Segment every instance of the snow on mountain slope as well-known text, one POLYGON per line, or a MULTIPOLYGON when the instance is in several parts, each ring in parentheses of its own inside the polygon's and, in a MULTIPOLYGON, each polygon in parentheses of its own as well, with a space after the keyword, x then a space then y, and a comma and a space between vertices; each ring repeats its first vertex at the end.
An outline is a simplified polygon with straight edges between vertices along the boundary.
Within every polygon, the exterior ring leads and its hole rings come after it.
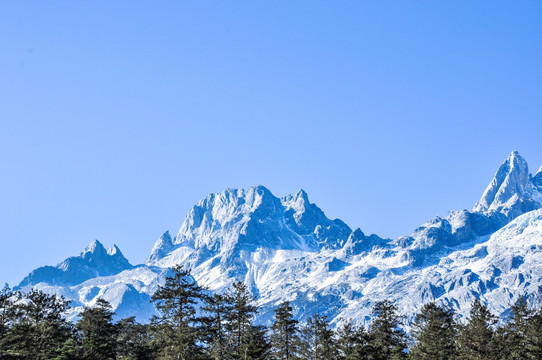
POLYGON ((500 212, 506 215, 511 219, 525 212, 539 208, 542 197, 542 188, 538 183, 538 177, 534 182, 532 177, 529 173, 527 163, 516 150, 510 154, 506 160, 499 168, 493 180, 486 189, 480 200, 474 207, 474 211, 483 213, 500 212))
POLYGON ((467 315, 474 299, 482 299, 495 314, 505 313, 520 295, 526 296, 534 306, 542 306, 542 269, 539 265, 542 261, 542 210, 535 210, 519 217, 489 237, 477 238, 463 245, 463 250, 457 249, 441 257, 439 263, 422 268, 412 266, 399 248, 391 248, 348 258, 332 253, 307 256, 302 258, 282 260, 271 265, 261 282, 259 302, 263 309, 262 317, 268 320, 272 314, 272 308, 284 299, 292 301, 299 317, 303 318, 315 311, 328 315, 337 324, 346 319, 364 323, 369 317, 372 304, 377 300, 391 299, 398 305, 402 313, 410 319, 423 303, 430 301, 451 305, 463 316, 467 315))
POLYGON ((42 282, 46 282, 50 284, 62 286, 78 284, 86 280, 100 276, 105 276, 114 275, 124 270, 133 267, 123 255, 115 244, 107 251, 98 240, 94 240, 78 257, 70 257, 54 267, 50 266, 41 267, 31 272, 18 286, 18 288, 24 288, 42 282))
POLYGON ((542 166, 541 166, 537 173, 533 176, 532 182, 535 186, 537 191, 535 192, 533 197, 536 202, 542 203, 542 166))
POLYGON ((542 268, 540 264, 542 260, 542 210, 535 210, 520 216, 490 236, 488 240, 480 239, 476 244, 465 249, 455 251, 441 258, 440 262, 423 270, 404 280, 414 285, 411 299, 416 303, 432 300, 439 300, 461 310, 462 315, 467 313, 473 300, 477 298, 488 304, 489 308, 498 314, 505 312, 517 299, 520 295, 526 296, 534 306, 540 306, 542 302, 542 268))
MULTIPOLYGON (((340 220, 331 220, 315 205, 310 203, 307 194, 301 189, 297 194, 279 199, 262 185, 245 190, 229 189, 219 194, 212 194, 201 201, 190 211, 175 238, 171 240, 163 236, 157 241, 146 264, 164 267, 170 267, 179 263, 184 263, 203 278, 210 278, 206 273, 213 271, 216 283, 206 282, 210 287, 218 289, 217 283, 227 286, 237 279, 242 278, 253 285, 255 273, 255 269, 265 265, 266 261, 277 251, 300 253, 318 252, 324 249, 340 249, 349 241, 352 251, 356 251, 366 237, 359 231, 352 237, 352 230, 340 220)), ((378 237, 374 236, 372 241, 380 241, 378 237)))
MULTIPOLYGON (((56 285, 43 281, 32 286, 49 294, 61 295, 71 300, 72 314, 72 320, 81 311, 83 306, 93 306, 100 297, 111 303, 118 319, 136 315, 140 321, 146 321, 157 314, 150 301, 152 295, 163 282, 168 270, 139 265, 110 276, 99 276, 71 286, 56 285)), ((23 290, 29 289, 26 286, 23 290)))
POLYGON ((535 304, 541 304, 542 273, 539 265, 542 261, 542 210, 535 210, 542 206, 542 168, 533 177, 529 174, 527 164, 517 152, 512 152, 503 163, 473 211, 452 211, 444 218, 436 217, 413 231, 410 235, 391 240, 372 235, 366 236, 359 228, 353 231, 341 221, 328 219, 316 205, 311 203, 303 189, 294 195, 278 198, 262 185, 247 189, 229 189, 219 194, 211 194, 196 204, 188 214, 175 237, 166 232, 157 240, 146 263, 132 268, 117 248, 105 256, 100 243, 93 245, 79 257, 68 259, 55 267, 43 267, 32 272, 19 286, 25 289, 33 286, 71 298, 77 310, 84 305, 92 305, 100 296, 110 301, 120 316, 137 315, 141 322, 156 313, 148 301, 172 265, 181 264, 191 269, 196 282, 212 291, 225 291, 236 279, 245 282, 253 292, 261 309, 257 321, 265 323, 272 319, 273 309, 284 300, 291 301, 296 315, 301 321, 316 312, 326 315, 335 325, 346 319, 361 323, 367 322, 374 301, 389 299, 395 301, 404 315, 410 317, 428 300, 454 305, 461 315, 467 314, 474 299, 482 299, 495 313, 504 313, 519 295, 525 295, 535 304))
MULTIPOLYGON (((231 252, 240 247, 254 249, 262 245, 273 248, 300 249, 315 251, 323 247, 336 247, 341 245, 336 240, 346 240, 352 230, 340 220, 329 220, 317 206, 310 203, 306 193, 301 189, 296 195, 278 199, 264 186, 256 186, 247 190, 239 189, 228 189, 219 194, 211 194, 194 206, 187 216, 172 244, 179 246, 189 246, 196 249, 207 249, 210 253, 231 252)), ((155 254, 164 248, 156 245, 148 263, 152 263, 155 254)))

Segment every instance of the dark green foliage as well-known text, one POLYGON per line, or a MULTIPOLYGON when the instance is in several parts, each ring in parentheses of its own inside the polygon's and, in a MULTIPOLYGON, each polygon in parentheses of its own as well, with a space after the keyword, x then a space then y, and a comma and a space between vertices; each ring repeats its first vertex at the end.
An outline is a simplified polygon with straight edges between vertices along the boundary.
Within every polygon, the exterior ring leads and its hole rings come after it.
POLYGON ((162 315, 154 325, 157 330, 161 332, 159 339, 155 344, 158 345, 158 353, 160 358, 165 359, 194 360, 202 357, 203 350, 199 343, 200 333, 198 326, 200 320, 197 316, 197 305, 203 297, 202 290, 190 275, 190 272, 182 268, 182 266, 175 266, 172 270, 174 275, 166 277, 165 285, 160 287, 153 296, 152 300, 162 315))
POLYGON ((12 310, 15 317, 10 328, 5 334, 3 341, 4 357, 10 359, 50 359, 58 356, 61 348, 71 335, 71 325, 63 318, 69 303, 64 298, 53 295, 48 295, 41 291, 32 290, 26 294, 18 294, 18 298, 13 306, 12 310))
POLYGON ((133 316, 113 324, 114 312, 105 300, 98 300, 93 308, 84 308, 75 327, 64 319, 70 303, 62 298, 35 290, 26 293, 12 292, 7 285, 0 292, 0 360, 203 360, 386 360, 390 359, 437 360, 457 359, 462 360, 542 360, 542 312, 530 309, 526 301, 520 298, 511 309, 511 317, 496 328, 496 319, 480 301, 474 301, 467 323, 461 325, 455 323, 453 310, 430 303, 423 306, 412 325, 412 345, 407 357, 406 347, 407 341, 396 307, 389 301, 377 302, 373 308, 373 320, 368 330, 347 322, 333 332, 325 316, 313 315, 301 326, 293 317, 291 305, 287 302, 280 304, 275 310, 275 321, 270 328, 254 325, 253 319, 258 310, 250 292, 244 284, 236 281, 226 294, 205 295, 187 271, 177 266, 152 298, 163 316, 153 318, 149 325, 138 324, 133 316))
POLYGON ((6 335, 12 324, 15 318, 15 311, 12 300, 13 293, 7 283, 4 287, 0 292, 0 360, 5 358, 6 339, 6 335))
POLYGON ((81 359, 82 355, 81 353, 81 349, 78 345, 74 337, 71 337, 62 344, 59 351, 59 355, 52 360, 77 360, 81 359))
POLYGON ((114 314, 109 303, 102 299, 98 299, 94 307, 86 307, 80 315, 80 319, 75 326, 80 333, 82 346, 82 359, 91 360, 100 359, 102 360, 115 359, 115 349, 116 345, 117 329, 112 320, 114 314))
POLYGON ((496 350, 500 358, 513 360, 520 359, 528 359, 527 338, 527 333, 529 321, 532 314, 528 307, 524 298, 520 298, 511 308, 512 315, 505 325, 496 330, 494 343, 499 347, 496 350))
MULTIPOLYGON (((169 345, 172 341, 174 339, 175 335, 173 328, 168 324, 159 320, 161 319, 157 317, 152 317, 149 328, 151 342, 151 346, 156 352, 157 359, 166 359, 166 357, 169 345)), ((172 354, 170 358, 175 358, 172 354)))
POLYGON ((272 353, 273 359, 282 360, 298 359, 299 349, 299 339, 297 326, 298 322, 293 318, 292 311, 293 310, 289 302, 287 301, 282 303, 279 307, 275 309, 275 321, 271 327, 272 335, 271 334, 272 353))
POLYGON ((302 328, 301 333, 302 346, 301 347, 301 358, 309 360, 318 360, 337 359, 337 353, 333 336, 333 331, 329 328, 329 324, 326 317, 315 314, 307 320, 306 325, 302 328))
POLYGON ((120 321, 116 324, 117 330, 116 348, 117 360, 150 360, 155 358, 154 350, 152 344, 150 336, 149 326, 140 324, 135 321, 135 317, 131 317, 120 321))
POLYGON ((251 326, 250 334, 248 338, 248 342, 241 347, 240 359, 247 360, 262 360, 269 359, 270 355, 270 351, 271 347, 267 335, 267 328, 263 326, 251 326))
POLYGON ((496 323, 496 319, 480 301, 475 300, 470 311, 470 316, 466 325, 460 327, 460 334, 458 339, 459 351, 459 355, 460 359, 471 360, 483 360, 492 359, 496 357, 494 332, 492 326, 496 323))
POLYGON ((252 347, 256 345, 252 336, 253 327, 252 323, 254 315, 258 312, 254 304, 254 300, 246 285, 240 282, 236 282, 232 284, 232 289, 226 294, 227 302, 232 304, 226 317, 226 328, 229 334, 229 357, 233 359, 246 359, 250 347, 252 347))
POLYGON ((337 337, 336 346, 339 358, 342 359, 346 359, 353 354, 354 354, 357 342, 355 329, 351 322, 347 322, 341 327, 337 331, 337 337))
POLYGON ((529 357, 529 359, 542 360, 542 309, 540 309, 530 317, 527 325, 526 334, 526 344, 525 344, 529 357))
POLYGON ((409 357, 416 360, 453 359, 457 357, 456 343, 457 333, 457 324, 455 323, 453 311, 439 306, 434 303, 429 303, 424 305, 420 312, 412 325, 412 331, 414 339, 416 343, 410 352, 409 357))
POLYGON ((507 331, 506 327, 497 327, 494 332, 492 341, 490 345, 491 353, 493 357, 492 359, 499 360, 507 360, 511 359, 512 350, 509 346, 508 337, 509 335, 507 331))
POLYGON ((207 314, 201 318, 203 341, 207 344, 206 353, 209 358, 217 360, 225 359, 228 349, 228 342, 227 319, 232 307, 229 297, 219 294, 213 294, 215 295, 205 297, 205 306, 201 309, 207 314))
POLYGON ((372 311, 375 316, 371 325, 369 333, 371 341, 369 353, 369 358, 377 360, 401 359, 406 357, 406 336, 404 332, 400 327, 400 318, 397 312, 397 308, 390 300, 386 300, 375 303, 372 311))
POLYGON ((497 341, 501 346, 505 348, 500 350, 501 359, 509 359, 513 360, 520 359, 542 359, 542 318, 541 313, 530 309, 525 299, 521 297, 511 309, 512 315, 505 325, 500 329, 503 334, 497 341))
POLYGON ((350 322, 346 322, 342 327, 337 330, 337 339, 336 344, 338 359, 343 360, 357 360, 368 359, 371 352, 370 346, 370 339, 369 335, 362 326, 358 327, 353 326, 350 322))

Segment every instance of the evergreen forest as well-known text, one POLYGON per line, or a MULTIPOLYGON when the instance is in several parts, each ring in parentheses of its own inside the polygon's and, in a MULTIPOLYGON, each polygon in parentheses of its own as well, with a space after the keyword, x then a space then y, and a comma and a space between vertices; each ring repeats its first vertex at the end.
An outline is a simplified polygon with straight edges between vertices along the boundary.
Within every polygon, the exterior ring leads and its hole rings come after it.
POLYGON ((276 307, 274 320, 269 327, 255 324, 254 319, 258 309, 249 289, 242 282, 236 282, 223 294, 213 294, 197 285, 187 270, 178 266, 173 269, 163 285, 153 295, 152 300, 160 315, 155 317, 147 324, 139 323, 132 317, 116 321, 110 304, 104 300, 98 300, 95 305, 84 309, 73 323, 66 319, 70 304, 64 298, 34 290, 24 293, 12 290, 6 285, 0 292, 0 360, 24 359, 51 360, 144 360, 148 359, 171 360, 384 360, 395 359, 438 360, 456 359, 475 360, 519 360, 542 359, 542 309, 533 309, 522 297, 512 306, 508 319, 498 319, 479 301, 474 302, 468 318, 460 322, 453 310, 433 303, 426 303, 409 326, 409 336, 405 330, 405 325, 394 304, 389 301, 377 302, 372 309, 372 320, 366 328, 347 322, 333 330, 326 317, 315 314, 304 323, 296 322, 291 304, 286 301, 276 307))

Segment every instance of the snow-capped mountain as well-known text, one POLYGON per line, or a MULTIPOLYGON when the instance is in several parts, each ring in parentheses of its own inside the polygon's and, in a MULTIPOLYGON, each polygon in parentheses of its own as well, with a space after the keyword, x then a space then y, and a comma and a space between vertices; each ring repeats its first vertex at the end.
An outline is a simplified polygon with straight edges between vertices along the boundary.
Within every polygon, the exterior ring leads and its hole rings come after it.
POLYGON ((33 271, 18 286, 23 289, 34 287, 63 295, 72 300, 76 312, 81 305, 92 305, 100 296, 110 301, 120 316, 137 315, 140 321, 146 321, 155 312, 148 300, 172 265, 181 264, 191 269, 194 277, 199 284, 213 291, 225 291, 236 279, 245 282, 256 297, 261 310, 257 320, 267 323, 272 317, 274 308, 285 299, 291 301, 297 317, 302 320, 316 312, 326 315, 335 325, 346 319, 361 323, 367 322, 372 304, 377 300, 390 299, 396 302, 405 316, 410 317, 427 301, 435 301, 453 305, 462 315, 467 313, 473 300, 481 299, 497 314, 505 313, 519 295, 528 296, 535 305, 542 301, 542 234, 542 168, 533 176, 529 174, 527 163, 517 152, 512 152, 500 167, 479 201, 472 210, 451 211, 446 218, 436 217, 414 230, 412 234, 394 239, 384 239, 374 235, 367 236, 359 229, 353 230, 342 221, 328 219, 321 209, 309 201, 308 195, 302 190, 294 195, 278 198, 262 185, 247 189, 229 189, 219 194, 211 194, 196 204, 188 214, 174 238, 167 232, 160 236, 144 264, 132 267, 116 247, 108 252, 96 241, 78 257, 70 258, 55 267, 43 267, 33 271))
MULTIPOLYGON (((306 194, 302 189, 295 195, 279 199, 262 185, 245 190, 229 189, 219 194, 211 194, 192 208, 174 239, 166 233, 157 241, 146 264, 162 267, 170 267, 181 262, 198 272, 202 269, 217 269, 224 284, 229 284, 235 279, 244 278, 247 283, 254 282, 253 266, 245 258, 264 251, 284 251, 306 253, 342 249, 350 239, 349 246, 354 250, 360 248, 365 236, 359 231, 351 238, 352 230, 340 220, 329 220, 316 205, 310 203, 306 194)), ((217 288, 217 281, 211 281, 207 284, 213 288, 217 288)), ((374 241, 382 240, 375 236, 374 241)))
POLYGON ((529 172, 527 163, 516 150, 510 154, 506 160, 499 168, 494 178, 483 194, 481 200, 474 206, 474 211, 488 214, 494 212, 502 213, 512 219, 526 212, 539 208, 542 201, 542 167, 533 178, 529 172))
POLYGON ((123 255, 115 244, 107 251, 98 240, 94 240, 79 256, 69 258, 54 267, 50 266, 41 267, 31 272, 18 286, 23 287, 44 282, 54 285, 65 286, 75 285, 89 279, 104 276, 114 275, 126 269, 133 268, 129 262, 123 255))

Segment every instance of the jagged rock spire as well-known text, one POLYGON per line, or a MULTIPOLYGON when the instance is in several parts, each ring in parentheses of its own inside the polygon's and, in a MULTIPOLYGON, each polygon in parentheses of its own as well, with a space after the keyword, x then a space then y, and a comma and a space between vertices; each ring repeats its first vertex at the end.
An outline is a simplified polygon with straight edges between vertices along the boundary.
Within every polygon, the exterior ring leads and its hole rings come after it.
POLYGON ((493 179, 484 192, 481 198, 474 207, 472 211, 484 213, 500 212, 512 218, 513 218, 523 213, 540 207, 540 203, 536 199, 536 188, 529 173, 527 161, 516 151, 513 151, 500 166, 493 179))
POLYGON ((151 254, 147 260, 147 262, 151 262, 158 259, 162 257, 166 254, 173 249, 173 242, 171 237, 169 231, 165 231, 157 240, 151 252, 151 254))

